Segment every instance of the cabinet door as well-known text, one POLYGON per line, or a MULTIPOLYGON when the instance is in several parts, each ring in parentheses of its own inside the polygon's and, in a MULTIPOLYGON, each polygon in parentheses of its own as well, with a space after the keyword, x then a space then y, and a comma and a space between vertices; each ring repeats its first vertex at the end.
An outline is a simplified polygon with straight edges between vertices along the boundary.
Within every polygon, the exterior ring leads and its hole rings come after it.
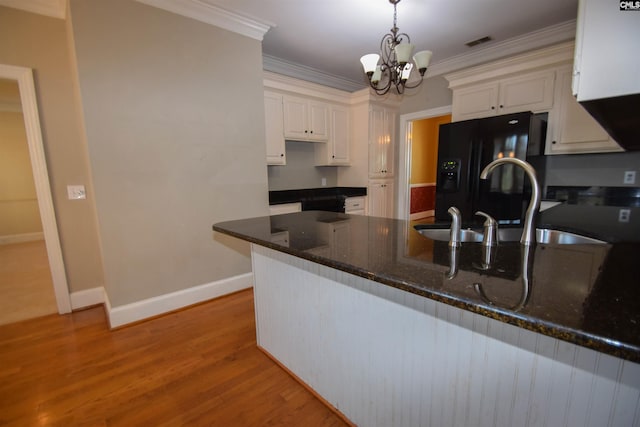
POLYGON ((506 114, 518 112, 529 111, 537 112, 549 110, 553 105, 555 72, 551 70, 531 73, 502 80, 499 87, 499 95, 498 114, 506 114))
POLYGON ((395 114, 383 108, 376 107, 372 107, 370 114, 369 153, 369 175, 373 178, 384 178, 393 176, 394 170, 394 142, 395 114))
POLYGON ((285 144, 283 125, 283 97, 278 94, 265 92, 264 96, 265 116, 265 135, 266 141, 267 165, 286 165, 285 144))
POLYGON ((309 135, 308 114, 308 101, 305 99, 286 96, 283 97, 284 119, 284 135, 286 139, 302 141, 307 140, 309 135))
POLYGON ((546 154, 589 153, 623 151, 622 149, 574 98, 572 94, 572 67, 566 67, 558 71, 558 83, 556 93, 556 104, 549 117, 548 142, 546 146, 546 154))
POLYGON ((394 214, 394 204, 393 197, 394 193, 393 188, 393 180, 381 180, 377 181, 370 181, 368 192, 369 206, 369 215, 372 216, 393 218, 394 214))
POLYGON ((308 139, 314 141, 328 141, 329 137, 329 106, 324 103, 310 101, 308 106, 309 116, 308 121, 309 125, 308 132, 308 139))
POLYGON ((333 106, 331 109, 331 137, 329 141, 331 155, 330 164, 341 165, 348 165, 350 160, 350 142, 349 111, 347 108, 333 106))
POLYGON ((452 105, 452 121, 458 121, 492 116, 497 114, 498 91, 499 85, 496 81, 488 84, 481 84, 454 90, 452 105))

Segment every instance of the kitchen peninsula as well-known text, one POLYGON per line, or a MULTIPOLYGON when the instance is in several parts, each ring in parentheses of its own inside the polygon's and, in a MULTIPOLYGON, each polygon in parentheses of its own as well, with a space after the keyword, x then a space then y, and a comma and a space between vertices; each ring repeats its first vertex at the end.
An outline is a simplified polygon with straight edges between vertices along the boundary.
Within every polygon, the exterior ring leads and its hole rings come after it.
POLYGON ((310 211, 215 224, 214 230, 251 242, 253 263, 258 345, 357 425, 400 426, 427 425, 640 425, 640 293, 635 269, 640 243, 621 241, 604 245, 535 245, 529 252, 517 243, 500 244, 491 266, 482 265, 481 244, 466 243, 453 255, 446 243, 423 238, 405 221, 328 212, 310 211))

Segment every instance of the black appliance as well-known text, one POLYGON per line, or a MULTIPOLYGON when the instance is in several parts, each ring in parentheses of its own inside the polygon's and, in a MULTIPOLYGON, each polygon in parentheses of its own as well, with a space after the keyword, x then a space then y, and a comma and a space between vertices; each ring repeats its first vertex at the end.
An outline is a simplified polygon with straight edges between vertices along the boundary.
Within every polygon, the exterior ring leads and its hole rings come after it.
POLYGON ((439 131, 438 164, 436 188, 435 217, 437 221, 451 221, 447 210, 453 205, 461 211, 463 225, 482 223, 483 219, 475 215, 475 211, 483 211, 491 215, 501 224, 520 224, 523 220, 530 193, 530 185, 522 169, 514 165, 503 165, 494 170, 487 180, 480 180, 479 176, 484 167, 492 161, 502 157, 515 157, 530 162, 541 175, 538 164, 543 165, 542 157, 546 130, 546 121, 541 117, 529 112, 525 112, 457 122, 441 125, 439 131))
POLYGON ((333 196, 328 195, 324 196, 312 196, 301 200, 302 208, 303 211, 312 210, 316 210, 334 212, 345 212, 345 197, 341 196, 333 196))

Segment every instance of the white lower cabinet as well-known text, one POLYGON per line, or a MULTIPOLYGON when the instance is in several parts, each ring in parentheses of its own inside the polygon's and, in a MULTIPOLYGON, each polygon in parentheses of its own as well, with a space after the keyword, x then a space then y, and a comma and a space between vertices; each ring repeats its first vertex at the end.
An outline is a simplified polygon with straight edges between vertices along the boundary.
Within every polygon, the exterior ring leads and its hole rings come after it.
POLYGON ((394 218, 394 194, 393 179, 388 179, 386 180, 369 180, 368 193, 369 205, 368 214, 371 216, 394 218))
POLYGON ((546 154, 562 154, 583 153, 614 152, 623 150, 582 106, 576 100, 572 94, 572 67, 568 65, 558 70, 558 74, 554 108, 549 112, 549 123, 546 150, 546 154))
POLYGON ((359 196, 357 197, 350 197, 345 199, 345 213, 352 214, 361 215, 365 215, 366 211, 366 196, 359 196))

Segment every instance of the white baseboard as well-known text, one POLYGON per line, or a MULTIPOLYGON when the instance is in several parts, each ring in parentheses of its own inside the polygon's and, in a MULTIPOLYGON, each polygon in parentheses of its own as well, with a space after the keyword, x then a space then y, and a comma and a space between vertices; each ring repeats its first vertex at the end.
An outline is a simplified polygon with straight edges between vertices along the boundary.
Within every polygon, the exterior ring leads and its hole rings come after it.
POLYGON ((103 286, 89 289, 76 292, 72 292, 70 295, 71 306, 72 310, 76 310, 95 305, 104 303, 106 298, 105 293, 103 286))
POLYGON ((410 215, 410 220, 416 220, 432 216, 434 216, 434 210, 429 210, 427 211, 418 212, 411 214, 410 215))
POLYGON ((33 241, 44 240, 44 232, 35 232, 33 233, 27 233, 11 235, 0 236, 0 245, 19 243, 28 242, 33 241))
POLYGON ((107 295, 105 293, 105 306, 111 328, 122 326, 166 313, 195 304, 228 294, 252 287, 253 273, 244 274, 205 284, 120 306, 112 307, 107 295))

